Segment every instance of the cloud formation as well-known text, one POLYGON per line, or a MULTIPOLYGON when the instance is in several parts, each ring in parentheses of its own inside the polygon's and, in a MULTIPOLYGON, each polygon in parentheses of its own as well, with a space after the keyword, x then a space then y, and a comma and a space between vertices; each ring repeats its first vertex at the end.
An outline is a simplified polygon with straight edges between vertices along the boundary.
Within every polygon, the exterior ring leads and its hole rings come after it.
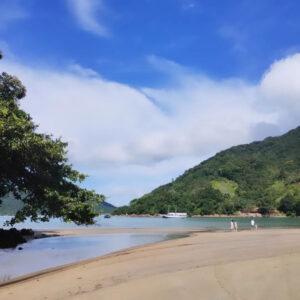
POLYGON ((100 23, 96 15, 103 10, 103 0, 68 0, 68 4, 70 9, 75 16, 78 23, 82 29, 99 36, 106 37, 109 35, 108 29, 100 23))
POLYGON ((151 58, 152 63, 165 72, 169 69, 172 73, 173 83, 163 89, 145 88, 138 89, 122 84, 103 79, 98 73, 75 64, 65 70, 35 69, 8 60, 1 62, 1 69, 18 76, 27 87, 28 93, 27 98, 22 101, 22 107, 31 114, 36 123, 40 124, 40 131, 52 133, 69 142, 69 158, 83 172, 91 175, 90 184, 98 191, 111 196, 110 201, 115 204, 124 204, 133 198, 149 191, 159 185, 170 181, 185 170, 219 151, 231 146, 264 138, 270 135, 280 134, 299 125, 300 115, 300 53, 275 62, 266 72, 258 84, 250 84, 238 79, 216 81, 202 74, 196 74, 169 61, 151 58))

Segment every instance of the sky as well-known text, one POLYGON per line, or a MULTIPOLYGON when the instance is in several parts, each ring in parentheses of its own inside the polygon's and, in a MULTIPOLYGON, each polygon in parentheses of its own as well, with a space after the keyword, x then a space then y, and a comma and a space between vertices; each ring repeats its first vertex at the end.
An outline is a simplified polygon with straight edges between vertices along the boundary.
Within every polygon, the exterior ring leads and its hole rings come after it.
POLYGON ((128 204, 131 200, 175 179, 185 171, 226 148, 282 134, 300 125, 300 2, 296 0, 277 1, 265 0, 258 1, 238 0, 128 0, 0 0, 0 47, 5 57, 0 62, 0 72, 5 71, 19 77, 27 88, 27 97, 21 101, 21 108, 27 111, 39 126, 38 131, 50 133, 68 142, 68 157, 75 169, 89 175, 83 186, 103 194, 107 197, 107 201, 117 206, 128 204))

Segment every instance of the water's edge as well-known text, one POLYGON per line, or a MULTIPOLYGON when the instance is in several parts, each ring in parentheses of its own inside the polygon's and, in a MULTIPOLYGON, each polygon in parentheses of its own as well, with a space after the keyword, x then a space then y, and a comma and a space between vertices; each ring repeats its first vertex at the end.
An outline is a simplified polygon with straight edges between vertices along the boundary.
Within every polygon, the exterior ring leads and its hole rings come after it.
MULTIPOLYGON (((16 249, 4 250, 0 251, 0 262, 1 266, 0 277, 0 287, 47 273, 66 268, 81 263, 99 259, 108 256, 117 254, 122 252, 152 244, 190 236, 188 233, 176 233, 172 232, 160 234, 154 233, 140 234, 128 234, 124 233, 84 235, 68 236, 59 236, 59 242, 67 239, 66 246, 63 250, 66 253, 60 253, 62 249, 58 249, 53 255, 50 251, 49 247, 38 249, 31 245, 31 249, 25 247, 21 252, 16 249), (113 240, 109 248, 101 252, 93 252, 94 246, 92 243, 102 238, 103 243, 107 242, 110 237, 113 240), (82 249, 77 250, 82 247, 81 243, 87 243, 89 248, 84 256, 78 258, 78 254, 82 249), (38 266, 33 267, 25 263, 29 261, 28 257, 34 258, 34 264, 38 266), (71 248, 68 249, 69 239, 73 239, 73 244, 75 240, 75 245, 71 244, 71 248), (47 265, 39 264, 46 261, 47 265), (56 262, 51 265, 51 260, 56 262)), ((49 237, 42 240, 47 244, 51 244, 56 237, 49 237)), ((85 246, 83 250, 87 249, 85 246)), ((32 240, 35 242, 38 240, 32 240)))

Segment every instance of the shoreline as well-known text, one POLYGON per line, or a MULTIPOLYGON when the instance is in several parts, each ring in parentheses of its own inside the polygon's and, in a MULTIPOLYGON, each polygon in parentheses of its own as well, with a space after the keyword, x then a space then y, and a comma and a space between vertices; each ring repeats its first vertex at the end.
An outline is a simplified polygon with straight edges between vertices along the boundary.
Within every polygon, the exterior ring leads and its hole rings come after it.
MULTIPOLYGON (((251 217, 258 218, 285 218, 289 217, 289 216, 282 214, 277 214, 263 215, 260 213, 252 213, 248 212, 250 213, 244 213, 229 215, 220 214, 204 215, 193 215, 186 218, 253 218, 251 217)), ((147 217, 158 218, 163 218, 161 217, 165 215, 163 214, 157 214, 153 215, 147 214, 139 214, 141 215, 135 214, 122 214, 120 215, 113 215, 113 217, 142 217, 149 218, 147 217)), ((300 218, 300 216, 293 216, 293 218, 300 218)))
POLYGON ((129 248, 99 257, 46 270, 17 278, 13 281, 8 281, 0 285, 0 298, 7 299, 49 299, 122 299, 126 300, 135 299, 195 299, 201 297, 205 299, 296 299, 300 292, 299 282, 300 278, 300 229, 265 229, 254 232, 249 230, 237 232, 191 232, 188 237, 129 248))
MULTIPOLYGON (((166 240, 158 242, 157 242, 136 246, 130 247, 99 256, 94 257, 87 259, 82 260, 54 267, 49 268, 42 270, 26 274, 6 281, 0 282, 0 288, 18 283, 24 282, 41 276, 50 274, 52 273, 66 270, 71 269, 74 267, 91 263, 104 259, 115 256, 122 255, 123 252, 134 250, 145 247, 145 246, 152 245, 169 241, 170 240, 166 240)), ((186 238, 184 237, 180 237, 180 239, 182 238, 186 238)))
MULTIPOLYGON (((34 230, 34 237, 27 240, 29 242, 34 239, 39 239, 63 236, 67 236, 103 234, 149 234, 160 233, 171 237, 158 242, 147 243, 142 245, 134 246, 115 251, 109 252, 109 253, 74 262, 68 263, 53 267, 46 268, 41 270, 28 273, 24 275, 18 276, 8 280, 0 281, 0 287, 10 285, 19 282, 25 281, 28 279, 34 278, 41 275, 46 274, 65 269, 83 263, 91 262, 105 257, 120 253, 124 251, 131 250, 138 248, 179 239, 183 239, 198 233, 230 232, 230 229, 212 229, 204 228, 206 229, 192 228, 139 228, 109 229, 90 228, 88 229, 76 228, 78 229, 68 229, 46 230, 34 230)), ((239 231, 245 230, 244 228, 239 231)))
POLYGON ((98 234, 109 234, 130 233, 141 233, 145 234, 150 233, 148 234, 155 233, 164 233, 168 234, 168 233, 172 234, 181 233, 205 232, 212 231, 206 228, 205 229, 193 228, 157 228, 153 228, 117 228, 119 229, 113 228, 110 229, 106 228, 101 229, 99 228, 83 228, 67 229, 63 229, 35 230, 36 234, 40 234, 44 237, 61 236, 77 235, 98 234))
POLYGON ((163 240, 158 242, 153 242, 141 245, 125 248, 117 251, 113 251, 103 255, 97 256, 91 258, 85 259, 70 263, 64 264, 58 266, 52 267, 22 275, 5 281, 0 281, 0 288, 11 285, 31 279, 44 275, 78 266, 86 263, 90 263, 96 261, 109 257, 116 255, 121 255, 125 251, 129 251, 141 248, 148 246, 166 242, 179 239, 183 239, 192 235, 196 233, 205 232, 210 232, 209 230, 189 229, 184 229, 180 228, 176 229, 147 228, 125 229, 97 229, 93 228, 89 229, 77 229, 39 230, 34 230, 34 238, 27 240, 37 239, 48 238, 60 236, 88 235, 99 234, 121 234, 119 233, 145 234, 162 233, 168 235, 181 235, 178 237, 163 240))

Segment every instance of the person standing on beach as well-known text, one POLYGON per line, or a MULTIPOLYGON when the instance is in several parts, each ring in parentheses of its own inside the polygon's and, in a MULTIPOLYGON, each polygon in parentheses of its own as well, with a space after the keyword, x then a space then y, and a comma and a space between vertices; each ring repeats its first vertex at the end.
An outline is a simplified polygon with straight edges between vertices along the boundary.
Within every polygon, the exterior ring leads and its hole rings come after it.
POLYGON ((234 222, 233 218, 230 222, 230 230, 233 231, 234 231, 234 222))
POLYGON ((234 221, 234 231, 237 232, 238 230, 238 225, 237 221, 234 221))
POLYGON ((250 222, 251 231, 252 230, 256 229, 255 228, 255 222, 253 218, 252 218, 250 222))

